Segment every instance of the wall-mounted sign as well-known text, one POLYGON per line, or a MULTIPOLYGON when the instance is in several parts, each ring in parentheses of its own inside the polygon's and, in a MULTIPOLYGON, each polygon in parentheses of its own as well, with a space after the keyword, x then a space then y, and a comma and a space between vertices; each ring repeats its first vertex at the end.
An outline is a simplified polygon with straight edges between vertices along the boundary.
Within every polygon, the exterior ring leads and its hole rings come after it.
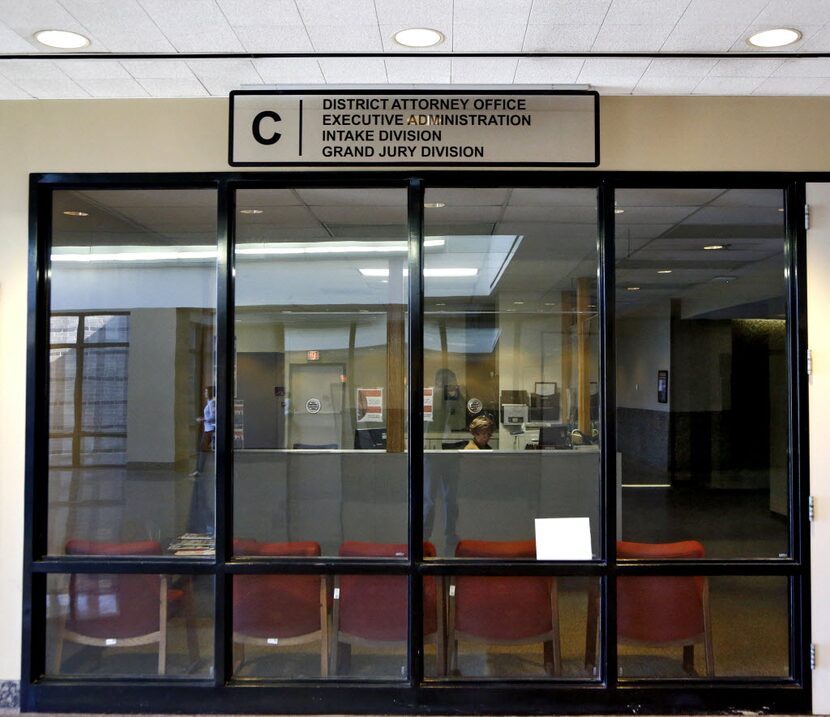
POLYGON ((383 388, 356 388, 356 419, 359 423, 383 422, 383 388))
POLYGON ((434 413, 434 387, 425 387, 423 390, 423 416, 425 422, 432 422, 434 413))
POLYGON ((308 413, 313 414, 319 413, 321 409, 321 401, 316 398, 309 398, 306 403, 305 406, 308 413))
POLYGON ((233 91, 230 96, 229 164, 236 166, 599 166, 599 95, 594 91, 527 90, 523 92, 482 92, 471 94, 448 91, 393 90, 388 92, 350 91, 307 90, 233 91))
POLYGON ((474 397, 469 399, 467 403, 467 409, 468 413, 473 414, 477 414, 481 412, 483 407, 482 401, 479 399, 474 397))

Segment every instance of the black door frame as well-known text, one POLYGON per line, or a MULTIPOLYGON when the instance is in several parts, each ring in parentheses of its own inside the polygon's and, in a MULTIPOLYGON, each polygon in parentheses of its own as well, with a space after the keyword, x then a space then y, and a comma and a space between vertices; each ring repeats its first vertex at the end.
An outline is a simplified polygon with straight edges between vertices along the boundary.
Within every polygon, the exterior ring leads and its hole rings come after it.
POLYGON ((806 233, 802 217, 806 181, 827 181, 827 175, 802 173, 534 171, 349 172, 118 174, 38 174, 30 176, 29 308, 28 312, 26 462, 21 709, 26 711, 347 713, 442 714, 453 712, 476 714, 724 711, 733 709, 807 713, 811 708, 808 497, 809 493, 806 358, 806 233), (422 389, 423 315, 423 198, 426 187, 584 187, 598 190, 598 304, 600 315, 601 434, 604 438, 601 462, 602 557, 599 561, 584 563, 465 560, 463 565, 448 559, 424 561, 422 545, 423 457, 422 389), (400 187, 408 192, 409 242, 409 486, 409 558, 397 561, 322 559, 254 559, 232 556, 233 450, 232 362, 234 313, 233 246, 236 189, 306 187, 400 187), (653 188, 670 187, 777 188, 785 192, 790 441, 790 557, 785 559, 617 562, 615 555, 615 493, 614 228, 614 190, 628 187, 653 188), (162 557, 126 559, 47 556, 49 275, 52 192, 73 189, 212 189, 217 191, 219 260, 217 266, 217 546, 215 559, 162 557), (409 620, 408 680, 359 684, 345 680, 287 682, 231 677, 231 583, 234 575, 272 572, 408 575, 410 605, 409 620), (452 683, 424 680, 421 613, 423 576, 451 574, 592 576, 602 583, 600 670, 597 681, 459 680, 452 683), (617 575, 696 575, 779 576, 790 580, 790 679, 774 679, 654 680, 618 677, 615 643, 617 575), (191 680, 147 678, 125 680, 45 677, 46 583, 49 574, 98 573, 166 573, 214 576, 214 672, 212 678, 191 680))

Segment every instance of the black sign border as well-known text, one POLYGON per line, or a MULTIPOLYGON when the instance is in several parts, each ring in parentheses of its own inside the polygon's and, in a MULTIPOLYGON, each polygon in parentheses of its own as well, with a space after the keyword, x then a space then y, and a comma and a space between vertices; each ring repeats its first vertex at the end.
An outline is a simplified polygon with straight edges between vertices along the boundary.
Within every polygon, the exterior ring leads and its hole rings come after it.
POLYGON ((336 90, 319 88, 293 89, 234 90, 229 93, 228 158, 229 167, 382 167, 392 169, 398 167, 516 167, 598 167, 600 163, 600 110, 599 93, 594 90, 547 90, 535 89, 508 91, 493 89, 466 91, 458 89, 395 89, 380 91, 374 88, 336 90), (356 95, 405 96, 453 95, 464 96, 497 95, 508 96, 594 96, 594 162, 475 162, 462 160, 442 162, 349 162, 345 161, 319 162, 252 162, 234 161, 233 150, 235 97, 240 96, 253 96, 258 95, 280 96, 315 95, 349 96, 356 95))

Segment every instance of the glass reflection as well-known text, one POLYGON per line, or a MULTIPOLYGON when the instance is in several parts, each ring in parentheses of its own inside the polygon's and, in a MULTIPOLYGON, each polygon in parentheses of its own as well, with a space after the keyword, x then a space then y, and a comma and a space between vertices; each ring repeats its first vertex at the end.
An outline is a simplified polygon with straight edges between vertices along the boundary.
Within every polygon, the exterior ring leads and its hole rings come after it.
POLYGON ((616 253, 617 436, 623 482, 622 521, 624 539, 655 543, 694 539, 705 543, 707 558, 772 558, 788 556, 788 381, 783 196, 782 190, 711 189, 630 189, 617 192, 616 253))
MULTIPOLYGON (((124 191, 63 191, 54 193, 50 296, 49 414, 49 554, 63 554, 70 542, 80 540, 123 546, 146 540, 156 541, 169 553, 178 553, 179 538, 190 532, 213 534, 213 456, 196 462, 201 433, 202 397, 205 387, 214 385, 216 253, 216 204, 214 191, 124 191)), ((213 551, 207 534, 197 548, 206 554, 213 551)))
POLYGON ((517 541, 533 539, 536 518, 588 517, 594 555, 598 552, 599 501, 598 362, 596 191, 588 189, 469 189, 431 189, 426 192, 425 241, 436 245, 425 250, 424 383, 425 420, 424 535, 435 543, 440 556, 457 556, 456 545, 463 539, 517 541))

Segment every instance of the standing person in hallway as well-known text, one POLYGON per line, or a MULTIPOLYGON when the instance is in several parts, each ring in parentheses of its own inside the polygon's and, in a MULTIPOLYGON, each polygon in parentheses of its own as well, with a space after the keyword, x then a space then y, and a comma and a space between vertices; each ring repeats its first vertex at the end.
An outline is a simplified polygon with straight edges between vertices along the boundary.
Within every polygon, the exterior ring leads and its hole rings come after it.
POLYGON ((210 385, 204 389, 205 405, 203 411, 203 416, 195 419, 202 424, 202 431, 197 456, 196 469, 190 473, 190 477, 198 477, 203 471, 207 457, 212 450, 216 421, 216 403, 214 387, 210 385))

